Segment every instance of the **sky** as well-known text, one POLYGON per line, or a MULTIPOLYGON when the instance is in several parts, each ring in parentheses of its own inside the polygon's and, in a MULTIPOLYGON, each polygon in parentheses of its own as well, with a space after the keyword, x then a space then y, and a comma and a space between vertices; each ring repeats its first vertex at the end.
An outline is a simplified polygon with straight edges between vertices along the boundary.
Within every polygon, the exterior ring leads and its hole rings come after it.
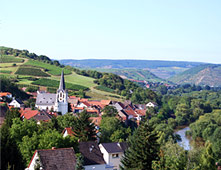
POLYGON ((221 0, 120 0, 1 0, 0 19, 0 46, 4 46, 19 49, 26 49, 39 55, 46 55, 53 59, 137 59, 152 60, 197 61, 221 64, 221 0))

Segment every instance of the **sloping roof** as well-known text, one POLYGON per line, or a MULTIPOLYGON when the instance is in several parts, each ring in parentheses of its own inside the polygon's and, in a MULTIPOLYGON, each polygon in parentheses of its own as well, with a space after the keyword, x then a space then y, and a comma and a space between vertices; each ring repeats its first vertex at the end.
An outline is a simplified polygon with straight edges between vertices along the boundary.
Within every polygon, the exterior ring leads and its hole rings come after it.
POLYGON ((62 70, 60 82, 59 89, 57 90, 65 90, 65 83, 64 78, 64 74, 63 70, 62 70))
POLYGON ((64 129, 62 133, 62 134, 66 133, 64 132, 67 131, 67 134, 71 136, 74 136, 75 134, 72 129, 71 127, 68 127, 64 129))
MULTIPOLYGON (((43 169, 46 170, 75 170, 76 162, 75 152, 74 152, 73 148, 61 148, 57 149, 53 149, 41 150, 37 150, 37 153, 40 158, 40 161, 43 169)), ((29 165, 30 167, 30 164, 29 165)))
POLYGON ((90 117, 90 121, 91 119, 93 123, 98 126, 100 125, 102 118, 103 117, 90 117))
POLYGON ((56 101, 56 94, 48 93, 40 93, 37 95, 36 104, 39 105, 54 105, 56 101))
POLYGON ((146 110, 144 110, 136 109, 137 114, 141 116, 145 116, 146 114, 146 110))
POLYGON ((13 95, 11 93, 7 92, 0 92, 0 97, 9 95, 13 95))
POLYGON ((21 109, 20 113, 21 111, 21 115, 19 116, 23 117, 24 115, 24 119, 25 117, 28 121, 30 119, 39 113, 39 111, 37 110, 32 110, 29 108, 24 109, 26 110, 21 109))
POLYGON ((17 98, 18 99, 13 99, 11 103, 15 100, 16 101, 20 104, 22 104, 20 105, 24 104, 21 100, 17 98))
POLYGON ((108 153, 114 153, 125 152, 126 148, 127 150, 127 146, 126 142, 120 142, 122 143, 114 142, 112 143, 101 143, 101 144, 105 149, 108 153))
POLYGON ((109 105, 111 102, 111 100, 101 100, 101 103, 104 105, 109 105))
POLYGON ((85 101, 80 102, 82 103, 88 107, 92 106, 86 101, 85 101))
POLYGON ((132 117, 137 117, 137 115, 135 111, 131 110, 124 109, 123 111, 129 116, 130 115, 134 116, 132 117))
POLYGON ((45 111, 39 111, 39 113, 32 117, 34 120, 39 121, 47 121, 51 120, 52 116, 45 111))
POLYGON ((103 156, 101 152, 97 143, 95 142, 80 142, 79 145, 79 150, 82 155, 83 155, 84 159, 84 165, 93 165, 102 164, 106 164, 103 158, 103 156))
POLYGON ((69 96, 68 101, 68 103, 75 105, 77 105, 79 100, 78 98, 70 98, 69 96))

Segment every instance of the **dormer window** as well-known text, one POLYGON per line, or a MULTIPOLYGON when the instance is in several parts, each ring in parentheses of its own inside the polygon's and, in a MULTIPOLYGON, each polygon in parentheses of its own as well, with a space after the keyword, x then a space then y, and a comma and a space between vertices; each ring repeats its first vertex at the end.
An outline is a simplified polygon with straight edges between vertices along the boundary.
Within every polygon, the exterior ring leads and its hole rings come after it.
POLYGON ((119 156, 119 154, 112 154, 112 158, 118 158, 119 156))

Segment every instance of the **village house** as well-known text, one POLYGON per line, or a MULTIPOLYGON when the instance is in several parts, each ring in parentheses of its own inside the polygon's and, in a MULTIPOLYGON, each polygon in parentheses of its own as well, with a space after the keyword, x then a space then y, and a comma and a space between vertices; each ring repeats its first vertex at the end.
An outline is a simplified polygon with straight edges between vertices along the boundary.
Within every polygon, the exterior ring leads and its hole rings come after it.
POLYGON ((75 152, 73 149, 74 148, 61 148, 57 149, 53 147, 52 149, 48 149, 36 150, 29 164, 28 168, 25 169, 28 170, 34 170, 38 168, 38 169, 47 170, 75 170, 76 163, 76 159, 75 152))
POLYGON ((30 108, 24 108, 20 110, 21 113, 20 117, 22 117, 22 119, 26 119, 28 120, 32 119, 37 121, 37 122, 39 125, 41 121, 48 122, 46 121, 52 120, 50 119, 54 116, 53 115, 48 113, 47 111, 43 110, 41 111, 37 110, 33 110, 30 108))
POLYGON ((12 98, 12 94, 9 92, 0 92, 0 100, 2 100, 4 96, 5 97, 6 97, 10 99, 12 98))
POLYGON ((11 106, 15 108, 19 108, 24 107, 24 103, 19 99, 17 99, 13 98, 13 99, 9 104, 9 106, 11 106))
POLYGON ((157 107, 158 106, 157 103, 153 102, 148 102, 146 105, 146 107, 157 107))
POLYGON ((98 145, 96 142, 80 142, 79 145, 79 151, 82 155, 84 159, 84 166, 85 170, 113 170, 113 166, 109 166, 105 161, 98 145))
POLYGON ((127 148, 127 144, 124 142, 120 143, 114 142, 116 143, 103 143, 99 144, 99 147, 103 155, 103 157, 105 161, 108 165, 113 166, 113 170, 120 170, 120 166, 121 162, 120 162, 124 153, 127 148))

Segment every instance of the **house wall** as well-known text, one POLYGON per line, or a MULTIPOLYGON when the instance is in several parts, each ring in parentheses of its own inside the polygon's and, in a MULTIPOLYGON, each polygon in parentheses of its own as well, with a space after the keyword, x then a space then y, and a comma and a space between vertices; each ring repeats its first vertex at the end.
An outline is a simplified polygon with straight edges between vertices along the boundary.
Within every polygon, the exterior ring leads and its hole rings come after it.
POLYGON ((120 170, 119 165, 121 164, 120 161, 123 155, 123 153, 108 153, 101 144, 99 146, 101 151, 103 155, 103 157, 105 161, 108 165, 114 166, 113 170, 120 170), (117 158, 113 158, 112 155, 114 154, 118 154, 120 156, 117 158))
POLYGON ((35 170, 36 160, 39 159, 37 152, 36 152, 33 158, 29 167, 29 168, 24 169, 26 170, 35 170))
POLYGON ((104 161, 105 159, 106 164, 109 164, 110 163, 109 156, 108 152, 107 152, 101 144, 99 144, 99 146, 100 150, 103 155, 104 161))
POLYGON ((123 155, 123 153, 110 153, 109 155, 109 159, 110 165, 113 165, 115 167, 112 169, 116 170, 114 169, 119 170, 120 170, 119 165, 122 163, 120 161, 123 155), (114 154, 118 154, 119 155, 118 158, 113 158, 112 155, 114 154))
POLYGON ((63 137, 69 136, 68 135, 67 131, 66 129, 63 135, 63 137))
POLYGON ((16 101, 14 100, 8 105, 13 106, 16 108, 20 108, 22 106, 16 101))
POLYGON ((109 169, 106 168, 106 164, 101 164, 103 165, 90 165, 84 166, 85 170, 113 170, 112 168, 107 168, 109 169))
MULTIPOLYGON (((48 110, 46 109, 51 110, 52 107, 55 108, 53 105, 47 106, 49 105, 39 105, 41 106, 37 105, 35 106, 40 110, 48 110)), ((58 111, 54 109, 52 109, 55 111, 58 111)))

